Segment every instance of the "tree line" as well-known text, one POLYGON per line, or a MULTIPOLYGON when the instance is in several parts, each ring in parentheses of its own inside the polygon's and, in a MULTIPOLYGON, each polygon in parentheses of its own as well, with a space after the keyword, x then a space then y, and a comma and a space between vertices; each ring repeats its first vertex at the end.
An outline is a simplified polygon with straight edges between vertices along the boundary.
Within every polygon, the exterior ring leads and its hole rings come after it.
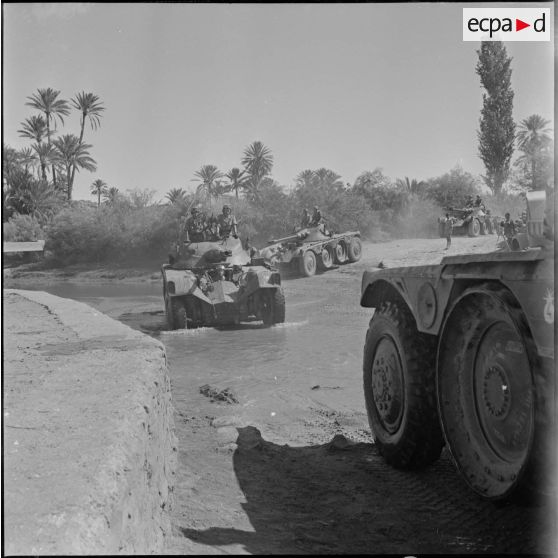
POLYGON ((164 199, 156 203, 154 190, 129 190, 125 193, 100 178, 95 178, 89 187, 95 202, 72 201, 73 186, 76 172, 97 170, 97 163, 91 155, 92 145, 84 141, 86 123, 95 131, 100 125, 106 107, 98 96, 92 93, 78 93, 68 102, 60 97, 60 92, 51 88, 39 89, 26 99, 25 105, 37 112, 23 121, 18 133, 32 144, 18 151, 3 145, 3 232, 13 239, 34 240, 39 235, 45 236, 62 260, 67 261, 93 254, 102 259, 125 247, 126 253, 159 252, 176 237, 175 224, 194 202, 202 203, 208 212, 219 212, 218 202, 225 200, 233 204, 243 234, 262 244, 273 235, 288 234, 299 221, 302 208, 318 205, 329 220, 330 227, 338 231, 359 229, 368 238, 377 240, 397 236, 434 234, 436 218, 444 207, 463 205, 467 196, 480 193, 484 183, 492 193, 488 204, 494 213, 502 213, 522 204, 516 195, 527 190, 553 187, 553 144, 549 122, 536 113, 515 124, 512 115, 514 94, 511 88, 511 62, 502 43, 481 43, 476 67, 483 89, 483 98, 478 135, 479 154, 485 165, 485 176, 476 177, 458 166, 437 177, 422 179, 403 177, 393 179, 385 175, 380 167, 362 172, 351 184, 330 168, 302 169, 288 186, 280 184, 273 178, 274 155, 272 149, 257 139, 243 149, 237 166, 222 171, 215 163, 200 165, 189 181, 198 184, 195 195, 186 185, 168 189, 164 199), (73 108, 79 116, 79 136, 60 133, 73 108), (514 149, 520 152, 513 162, 514 149))

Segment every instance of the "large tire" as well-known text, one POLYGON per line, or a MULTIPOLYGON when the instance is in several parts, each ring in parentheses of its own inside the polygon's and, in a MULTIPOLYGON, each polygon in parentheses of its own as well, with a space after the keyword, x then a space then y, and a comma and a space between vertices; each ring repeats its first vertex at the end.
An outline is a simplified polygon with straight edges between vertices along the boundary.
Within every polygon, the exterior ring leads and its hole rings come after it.
POLYGON ((466 291, 452 309, 443 327, 438 358, 437 387, 440 413, 444 432, 452 455, 466 483, 476 492, 486 499, 497 500, 536 492, 545 482, 543 478, 544 463, 548 457, 544 452, 549 446, 543 439, 552 422, 546 415, 544 398, 553 394, 536 393, 536 382, 543 384, 543 380, 535 378, 535 370, 542 370, 524 315, 508 291, 502 288, 485 284, 466 291))
POLYGON ((167 296, 165 300, 165 308, 168 326, 170 330, 183 329, 187 328, 187 319, 186 310, 183 302, 175 297, 171 297, 167 296))
POLYGON ((405 469, 421 468, 438 459, 444 444, 438 417, 435 393, 435 338, 418 332, 412 315, 404 303, 384 302, 376 311, 370 323, 364 348, 363 375, 365 402, 371 429, 383 457, 392 466, 405 469))
POLYGON ((324 271, 330 269, 333 265, 333 252, 332 248, 328 245, 323 247, 322 251, 317 261, 320 270, 324 271))
POLYGON ((302 256, 299 261, 300 263, 299 267, 301 274, 307 277, 313 276, 316 272, 317 264, 317 260, 316 256, 312 250, 307 250, 302 256))
POLYGON ((344 240, 340 240, 335 247, 334 256, 334 260, 336 264, 341 265, 347 262, 347 245, 344 240))
POLYGON ((354 236, 350 241, 348 248, 348 256, 349 262, 353 263, 359 261, 361 257, 362 253, 362 244, 360 238, 354 236))
POLYGON ((468 236, 473 237, 478 237, 481 232, 481 225, 478 219, 474 217, 468 225, 467 232, 468 232, 468 236))
POLYGON ((271 325, 279 323, 284 323, 285 319, 285 298, 282 290, 280 287, 276 289, 267 289, 261 293, 263 306, 262 307, 262 320, 265 325, 271 325))

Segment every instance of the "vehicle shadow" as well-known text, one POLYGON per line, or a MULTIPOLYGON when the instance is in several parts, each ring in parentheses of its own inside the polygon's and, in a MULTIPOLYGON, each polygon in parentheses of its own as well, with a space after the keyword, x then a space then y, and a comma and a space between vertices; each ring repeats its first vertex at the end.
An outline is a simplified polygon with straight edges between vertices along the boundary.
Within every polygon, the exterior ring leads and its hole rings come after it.
POLYGON ((458 476, 447 454, 426 470, 412 472, 395 470, 386 465, 373 444, 355 443, 338 434, 327 444, 302 447, 281 446, 264 440, 257 428, 248 426, 238 429, 237 447, 233 455, 234 472, 246 499, 242 506, 253 527, 253 532, 230 528, 214 527, 202 530, 180 527, 182 535, 198 543, 216 546, 240 544, 252 554, 307 554, 478 553, 546 553, 551 549, 552 518, 547 510, 509 504, 497 506, 482 500, 468 490, 458 476))

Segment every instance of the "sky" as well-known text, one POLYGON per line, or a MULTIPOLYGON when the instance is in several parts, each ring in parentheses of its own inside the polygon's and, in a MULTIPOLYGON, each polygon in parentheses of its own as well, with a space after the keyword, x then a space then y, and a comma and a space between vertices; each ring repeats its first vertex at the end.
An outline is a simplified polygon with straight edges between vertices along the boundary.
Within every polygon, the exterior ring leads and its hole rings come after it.
MULTIPOLYGON (((477 176, 484 172, 478 153, 477 131, 483 94, 475 68, 479 43, 462 41, 462 8, 488 4, 428 3, 382 4, 315 4, 3 3, 2 86, 3 143, 18 149, 31 144, 16 133, 24 119, 36 113, 24 103, 38 88, 56 88, 67 101, 81 91, 98 94, 106 107, 99 129, 86 126, 84 141, 91 144, 98 171, 77 173, 73 192, 76 199, 91 199, 90 184, 98 178, 121 190, 154 189, 159 200, 172 188, 195 189, 194 174, 202 165, 213 164, 225 172, 240 164, 244 149, 255 140, 262 141, 274 154, 273 178, 288 188, 303 169, 330 168, 351 184, 362 172, 380 167, 388 177, 425 179, 445 173, 458 164, 477 176)), ((512 59, 515 122, 536 113, 554 122, 554 46, 552 42, 506 42, 506 48, 512 59)), ((79 135, 79 114, 74 111, 65 120, 63 132, 79 135)), ((550 4, 494 3, 492 7, 554 6, 550 4)))

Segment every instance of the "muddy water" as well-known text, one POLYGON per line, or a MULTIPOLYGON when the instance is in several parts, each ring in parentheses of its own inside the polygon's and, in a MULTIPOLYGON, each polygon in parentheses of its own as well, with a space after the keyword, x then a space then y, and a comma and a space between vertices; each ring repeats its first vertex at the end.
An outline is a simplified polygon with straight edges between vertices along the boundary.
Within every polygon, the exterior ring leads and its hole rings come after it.
POLYGON ((235 393, 241 405, 236 412, 243 422, 255 425, 265 434, 273 435, 275 442, 326 442, 330 433, 310 432, 305 426, 305 408, 314 406, 343 412, 356 418, 364 434, 367 429, 361 385, 361 360, 364 335, 372 311, 358 307, 360 275, 356 271, 348 275, 332 272, 310 279, 291 279, 284 282, 287 310, 285 323, 268 328, 256 322, 228 328, 201 328, 193 330, 167 331, 160 288, 158 282, 127 285, 95 285, 64 283, 51 286, 28 286, 86 303, 134 328, 155 336, 165 344, 170 364, 175 406, 188 404, 190 399, 198 396, 198 388, 207 384, 219 389, 229 388, 235 393))

